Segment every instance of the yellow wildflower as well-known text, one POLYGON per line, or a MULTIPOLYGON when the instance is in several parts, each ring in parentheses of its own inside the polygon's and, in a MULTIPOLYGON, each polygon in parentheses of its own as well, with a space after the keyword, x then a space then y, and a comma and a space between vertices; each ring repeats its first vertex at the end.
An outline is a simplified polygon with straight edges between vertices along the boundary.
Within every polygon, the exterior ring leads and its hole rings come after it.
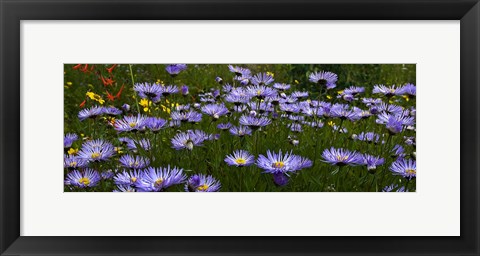
POLYGON ((140 106, 142 106, 144 111, 147 112, 148 112, 150 107, 152 104, 153 103, 149 100, 145 99, 141 99, 139 103, 140 106))
POLYGON ((328 125, 333 127, 335 124, 333 121, 330 121, 327 123, 328 125))
POLYGON ((269 72, 268 70, 267 75, 271 75, 269 76, 274 77, 274 73, 273 72, 269 72))
POLYGON ((295 83, 298 84, 299 84, 299 81, 298 80, 294 80, 295 83))
POLYGON ((78 153, 79 149, 70 148, 67 152, 69 155, 76 155, 78 153))
POLYGON ((87 96, 92 100, 94 100, 100 103, 100 104, 104 104, 105 100, 103 100, 103 98, 99 95, 92 92, 87 92, 86 95, 87 96))

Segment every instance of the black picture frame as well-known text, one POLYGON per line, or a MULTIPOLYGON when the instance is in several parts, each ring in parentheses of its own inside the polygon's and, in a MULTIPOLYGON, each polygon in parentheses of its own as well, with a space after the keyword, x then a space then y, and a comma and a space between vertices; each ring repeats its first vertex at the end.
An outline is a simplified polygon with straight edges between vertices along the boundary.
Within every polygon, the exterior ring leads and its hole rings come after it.
POLYGON ((285 255, 480 255, 479 220, 479 118, 480 27, 480 5, 477 0, 284 0, 118 0, 111 1, 70 0, 0 0, 1 33, 0 104, 0 254, 5 255, 285 255), (461 20, 461 26, 461 222, 461 235, 457 237, 30 237, 20 236, 20 109, 20 20, 155 20, 159 19, 174 20, 244 20, 435 20, 461 20))

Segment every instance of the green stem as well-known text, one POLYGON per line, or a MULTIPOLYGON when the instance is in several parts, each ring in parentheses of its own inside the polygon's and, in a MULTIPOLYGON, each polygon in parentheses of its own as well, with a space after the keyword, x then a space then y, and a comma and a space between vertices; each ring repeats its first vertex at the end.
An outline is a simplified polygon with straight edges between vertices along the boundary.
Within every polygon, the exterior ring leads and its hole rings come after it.
MULTIPOLYGON (((132 70, 132 66, 133 65, 129 64, 130 73, 132 82, 132 86, 134 86, 135 85, 133 72, 132 70)), ((138 102, 137 95, 135 95, 134 99, 135 97, 135 99, 137 111, 140 115, 140 112, 141 114, 139 104, 138 102)))

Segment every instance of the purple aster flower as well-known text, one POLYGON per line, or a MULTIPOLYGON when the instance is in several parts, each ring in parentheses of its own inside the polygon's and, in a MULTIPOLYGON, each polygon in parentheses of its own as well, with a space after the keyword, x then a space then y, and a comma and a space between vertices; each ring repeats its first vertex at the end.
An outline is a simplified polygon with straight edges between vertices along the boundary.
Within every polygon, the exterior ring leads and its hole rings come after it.
POLYGON ((403 186, 399 188, 398 187, 398 185, 394 184, 389 185, 391 186, 387 186, 383 188, 382 192, 408 192, 408 188, 406 191, 404 186, 403 186), (393 190, 397 189, 396 191, 393 190))
POLYGON ((233 86, 231 84, 227 83, 226 84, 222 86, 222 91, 226 93, 228 93, 232 91, 233 90, 233 86))
POLYGON ((414 124, 415 123, 415 119, 413 117, 407 116, 403 113, 399 115, 389 114, 385 112, 383 112, 377 116, 377 118, 376 122, 379 124, 384 124, 389 132, 392 134, 396 134, 400 132, 404 129, 404 126, 409 126, 414 124))
POLYGON ((115 130, 119 132, 131 132, 142 131, 146 129, 146 127, 148 119, 146 116, 138 114, 137 116, 124 116, 122 120, 117 120, 114 125, 115 130))
POLYGON ((356 95, 364 92, 365 90, 365 88, 364 87, 350 86, 350 87, 345 89, 343 92, 345 94, 356 95))
POLYGON ((220 118, 220 117, 229 113, 228 109, 226 108, 224 104, 209 104, 202 107, 201 110, 204 113, 211 116, 212 118, 216 120, 220 118))
POLYGON ((348 102, 351 102, 357 99, 358 98, 354 98, 354 96, 350 94, 343 94, 345 93, 342 94, 337 96, 337 98, 340 98, 348 102))
POLYGON ((369 107, 373 105, 377 105, 382 103, 383 101, 381 99, 375 98, 376 99, 372 98, 362 98, 362 103, 366 104, 367 107, 369 107))
POLYGON ((406 95, 410 97, 415 97, 416 95, 416 86, 414 84, 408 83, 405 85, 400 89, 398 90, 400 91, 399 93, 403 95, 406 95))
POLYGON ((251 96, 248 96, 244 95, 244 96, 237 94, 232 91, 232 92, 226 95, 225 97, 225 101, 232 103, 238 106, 238 105, 247 103, 251 100, 251 96))
POLYGON ((135 186, 137 180, 141 179, 144 173, 143 171, 137 170, 133 170, 128 172, 127 171, 123 171, 116 174, 113 179, 115 184, 118 185, 122 185, 135 186))
POLYGON ((402 93, 402 87, 397 87, 394 85, 388 87, 384 85, 374 85, 374 88, 372 92, 374 94, 382 94, 387 97, 389 98, 396 95, 401 95, 402 93))
POLYGON ((167 188, 171 186, 183 183, 187 177, 183 173, 183 169, 175 167, 171 168, 169 165, 168 167, 162 167, 156 168, 150 167, 145 170, 143 175, 136 182, 136 186, 139 191, 146 192, 158 192, 163 191, 167 188))
POLYGON ((227 156, 224 161, 229 165, 231 166, 235 166, 239 167, 248 166, 254 163, 256 158, 247 151, 243 150, 237 150, 231 155, 227 155, 227 156))
POLYGON ((360 119, 361 118, 358 114, 358 113, 350 109, 348 105, 340 104, 334 104, 330 110, 329 116, 339 118, 345 120, 347 119, 351 121, 356 121, 360 119))
POLYGON ((282 97, 282 100, 281 98, 280 103, 285 104, 295 104, 298 100, 298 98, 291 96, 284 96, 286 97, 282 97))
POLYGON ((64 137, 64 148, 70 148, 74 141, 76 141, 78 139, 78 135, 77 134, 67 133, 64 137))
POLYGON ((90 162, 102 161, 106 161, 107 160, 115 154, 115 151, 113 145, 109 142, 99 139, 95 140, 93 140, 83 143, 82 147, 79 153, 78 152, 78 157, 90 162))
POLYGON ((311 82, 319 84, 321 86, 326 86, 327 89, 331 89, 336 87, 336 83, 338 79, 338 78, 337 74, 330 72, 325 71, 321 71, 319 72, 315 72, 311 74, 310 73, 309 79, 311 82))
POLYGON ((175 85, 169 85, 167 86, 162 86, 160 91, 162 96, 166 97, 172 94, 175 94, 179 92, 179 90, 177 86, 175 85))
POLYGON ((82 158, 72 155, 64 155, 64 168, 66 168, 70 170, 87 167, 88 163, 88 161, 82 158))
POLYGON ((243 105, 238 105, 240 106, 234 106, 233 109, 234 112, 241 113, 247 110, 248 109, 247 106, 243 105))
POLYGON ((93 106, 93 107, 85 109, 83 109, 78 113, 78 117, 80 121, 83 121, 88 118, 92 118, 93 119, 100 115, 102 115, 104 112, 104 107, 93 106))
POLYGON ((122 105, 122 109, 126 112, 129 112, 130 110, 130 105, 126 103, 122 105))
POLYGON ((215 80, 217 83, 222 84, 223 84, 223 79, 220 77, 216 77, 215 80))
POLYGON ((110 180, 115 174, 116 173, 112 170, 110 169, 105 171, 104 171, 100 173, 101 178, 104 180, 110 180))
POLYGON ((409 180, 416 178, 416 161, 411 159, 405 159, 401 158, 403 159, 398 159, 397 161, 393 162, 390 168, 394 175, 399 175, 409 180))
POLYGON ((250 76, 251 72, 249 69, 241 67, 236 66, 228 65, 229 71, 235 73, 236 76, 250 76))
POLYGON ((290 89, 291 85, 290 84, 280 83, 274 83, 273 86, 273 88, 277 89, 281 91, 285 91, 289 89, 290 89))
POLYGON ((170 116, 172 120, 176 120, 177 121, 195 123, 200 122, 202 118, 202 114, 197 112, 193 110, 191 110, 187 112, 183 111, 172 111, 170 116))
POLYGON ((292 124, 288 124, 287 127, 290 128, 291 131, 294 132, 301 132, 303 131, 302 126, 301 124, 297 123, 290 123, 292 124))
POLYGON ((273 173, 273 179, 275 184, 279 186, 283 186, 287 185, 289 181, 289 177, 285 174, 281 172, 277 173, 273 173))
POLYGON ((221 123, 217 125, 217 128, 223 130, 229 130, 232 126, 232 124, 230 123, 221 123))
POLYGON ((248 126, 244 126, 240 125, 239 127, 235 126, 231 127, 229 131, 230 131, 231 134, 237 136, 242 137, 246 135, 251 135, 252 131, 248 126))
POLYGON ((250 116, 242 115, 239 120, 239 123, 242 125, 247 126, 254 130, 259 129, 257 128, 263 127, 270 124, 271 122, 271 120, 265 117, 254 117, 250 116))
POLYGON ((189 87, 186 85, 182 85, 180 91, 181 89, 181 93, 184 97, 185 96, 189 94, 189 87))
POLYGON ((359 165, 363 164, 363 156, 355 151, 350 151, 342 148, 336 149, 332 147, 329 149, 325 149, 322 154, 322 156, 324 160, 324 162, 334 165, 341 166, 348 165, 352 166, 359 165))
POLYGON ((397 157, 403 158, 405 156, 404 149, 401 145, 398 144, 394 146, 391 151, 393 157, 399 156, 397 157))
POLYGON ((267 87, 264 85, 254 85, 256 86, 251 86, 247 87, 247 94, 252 97, 255 97, 259 99, 264 99, 267 97, 273 97, 277 95, 278 93, 276 90, 269 87, 267 87))
POLYGON ((112 116, 114 116, 122 114, 122 111, 119 109, 115 107, 105 107, 104 110, 104 114, 112 116))
POLYGON ((368 117, 372 116, 372 113, 368 110, 363 110, 359 108, 355 107, 353 107, 353 110, 357 116, 361 119, 365 119, 370 118, 368 117))
POLYGON ((136 188, 132 187, 128 185, 117 185, 117 188, 111 192, 137 192, 136 188))
POLYGON ((165 69, 169 74, 173 77, 177 75, 181 72, 187 69, 187 65, 185 64, 170 64, 172 65, 167 65, 165 69))
POLYGON ((281 111, 282 111, 288 114, 297 113, 299 113, 301 110, 300 106, 297 104, 289 104, 281 103, 279 106, 281 111))
POLYGON ((221 186, 220 182, 216 180, 213 176, 209 175, 208 176, 203 174, 193 174, 188 180, 185 186, 185 191, 188 192, 216 192, 220 190, 221 186))
POLYGON ((274 81, 273 77, 270 75, 266 73, 259 73, 251 78, 252 85, 253 84, 257 86, 261 86, 268 85, 274 81))
POLYGON ((149 99, 150 100, 154 102, 159 102, 162 94, 162 87, 164 87, 160 84, 154 83, 155 84, 145 83, 136 83, 134 86, 134 91, 136 91, 141 98, 149 99))
POLYGON ((120 157, 119 161, 121 164, 123 166, 127 168, 134 169, 141 169, 146 167, 150 164, 150 160, 141 156, 132 156, 127 154, 120 157))
POLYGON ((240 85, 245 86, 249 85, 250 83, 250 78, 252 77, 248 76, 241 76, 243 77, 238 77, 235 79, 240 81, 240 85))
POLYGON ((266 102, 260 102, 259 104, 255 102, 250 102, 249 101, 248 106, 252 111, 255 111, 261 114, 267 112, 272 112, 274 109, 272 105, 270 103, 266 102))
POLYGON ((296 91, 292 93, 291 96, 297 98, 305 98, 309 96, 309 93, 308 92, 304 92, 296 91))
POLYGON ((195 130, 194 132, 189 131, 191 132, 180 133, 174 136, 171 141, 172 145, 173 148, 177 150, 185 149, 192 150, 194 146, 202 146, 204 141, 208 139, 208 135, 204 132, 199 130, 195 130))
POLYGON ((151 130, 151 131, 156 132, 166 127, 168 122, 164 119, 155 117, 149 117, 146 121, 146 127, 151 130))
POLYGON ((299 122, 304 121, 305 117, 301 115, 287 115, 288 119, 295 122, 299 122))
POLYGON ((187 104, 183 105, 176 105, 175 108, 176 111, 183 111, 185 112, 190 110, 190 104, 187 104))
POLYGON ((364 154, 363 157, 363 164, 367 166, 367 170, 370 172, 375 172, 377 166, 379 165, 383 165, 385 161, 384 162, 384 158, 379 157, 366 154, 364 154))
POLYGON ((376 144, 378 143, 380 139, 380 135, 373 132, 363 132, 354 138, 357 140, 364 141, 369 143, 373 143, 372 142, 376 144))
POLYGON ((293 156, 292 152, 283 154, 282 153, 281 149, 278 154, 269 150, 267 152, 267 156, 259 155, 256 163, 258 167, 264 170, 264 173, 279 173, 294 172, 299 170, 305 168, 311 167, 312 163, 309 159, 300 156, 294 155, 293 156))
POLYGON ((391 104, 387 104, 383 102, 380 102, 382 103, 376 105, 378 111, 380 112, 384 112, 388 114, 391 114, 398 115, 402 114, 404 110, 403 107, 397 105, 391 104))
POLYGON ((65 182, 66 185, 70 185, 81 188, 92 187, 93 187, 97 186, 101 179, 101 177, 98 172, 92 169, 87 169, 81 172, 77 170, 68 173, 65 182))
POLYGON ((151 146, 150 141, 147 139, 142 139, 139 141, 124 137, 120 137, 122 138, 119 138, 119 141, 126 144, 128 149, 134 151, 134 152, 138 151, 137 145, 141 147, 142 149, 147 151, 150 150, 151 146))

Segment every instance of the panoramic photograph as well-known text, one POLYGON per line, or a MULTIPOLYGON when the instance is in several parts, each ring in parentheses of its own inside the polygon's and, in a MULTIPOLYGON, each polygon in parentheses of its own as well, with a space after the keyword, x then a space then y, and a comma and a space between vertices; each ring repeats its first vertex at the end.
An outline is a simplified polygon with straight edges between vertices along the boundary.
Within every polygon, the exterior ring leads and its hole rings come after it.
POLYGON ((95 64, 64 64, 64 153, 63 172, 64 192, 416 192, 416 64, 158 64, 95 64))

